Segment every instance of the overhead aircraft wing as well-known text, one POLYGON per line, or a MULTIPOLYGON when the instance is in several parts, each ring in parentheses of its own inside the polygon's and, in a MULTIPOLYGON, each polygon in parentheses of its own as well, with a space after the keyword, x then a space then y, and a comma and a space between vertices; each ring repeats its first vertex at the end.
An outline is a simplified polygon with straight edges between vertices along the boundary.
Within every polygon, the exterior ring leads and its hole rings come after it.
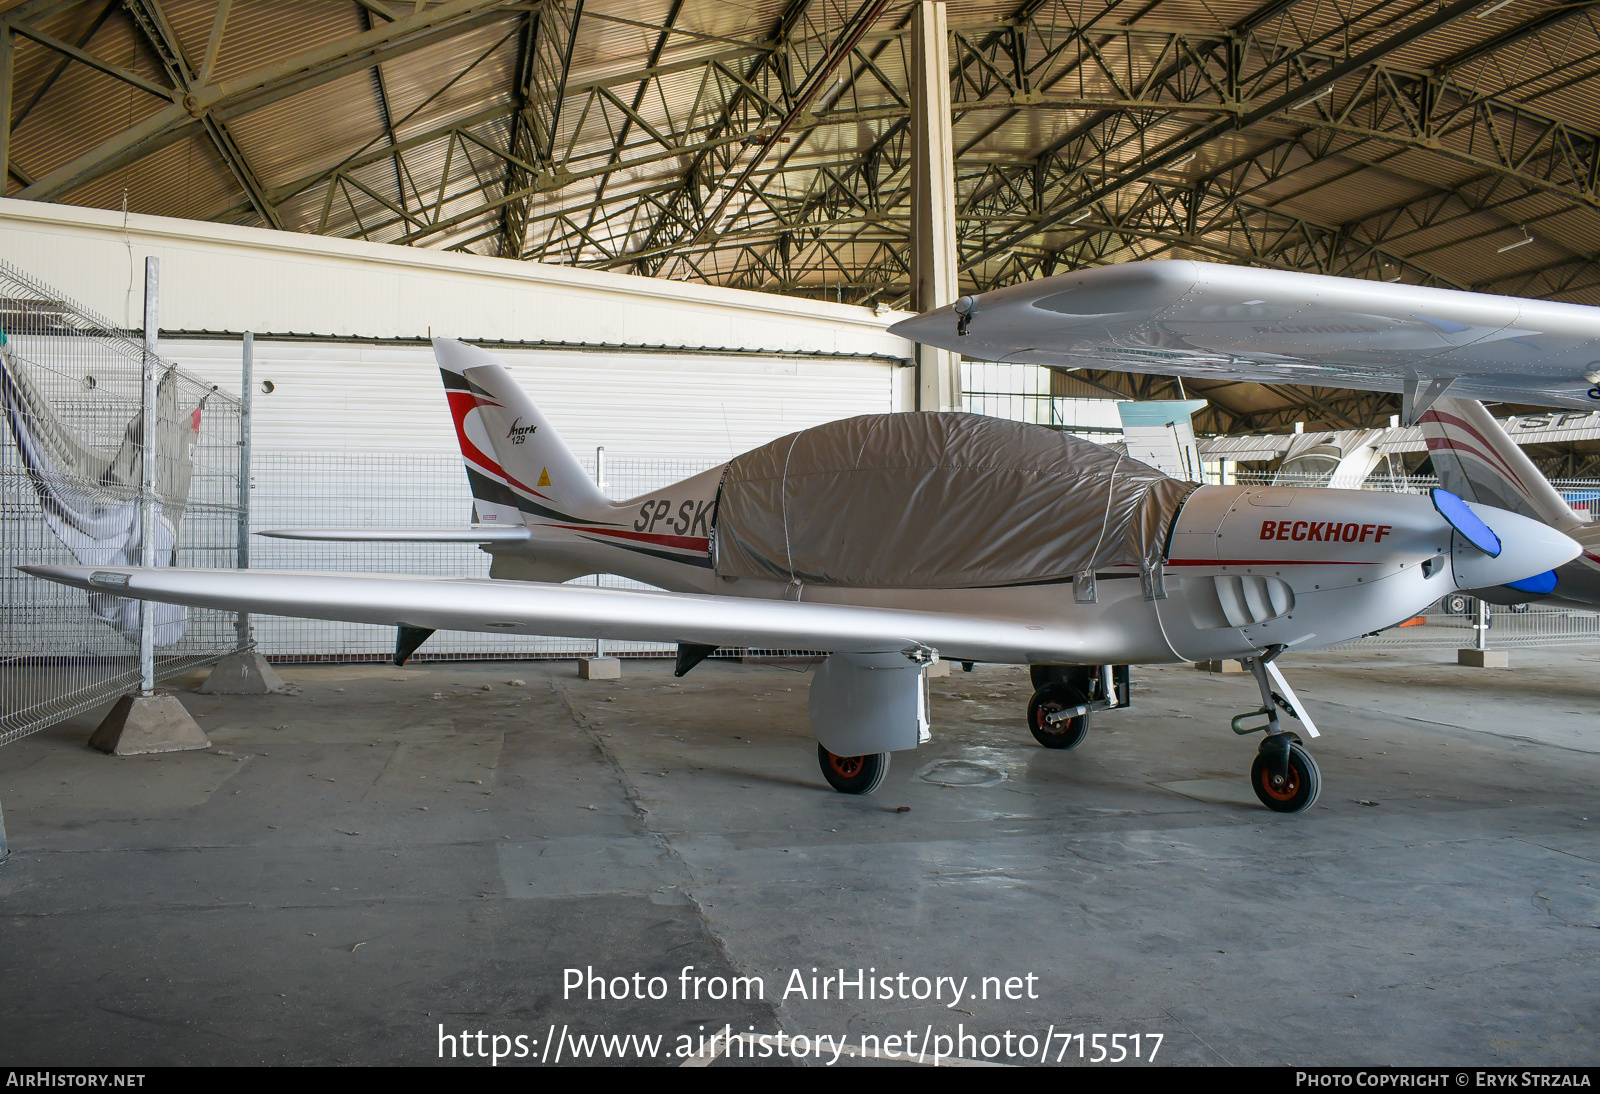
POLYGON ((1365 280, 1165 259, 1089 269, 993 290, 893 325, 891 332, 976 359, 1268 383, 1285 383, 1405 393, 1410 422, 1441 395, 1600 409, 1600 309, 1587 306, 1365 280))
POLYGON ((1096 655, 1082 634, 1040 622, 868 607, 526 582, 368 574, 124 567, 19 566, 32 575, 87 590, 204 608, 426 629, 688 643, 715 646, 818 650, 852 653, 898 652, 923 647, 983 661, 1091 663, 1096 655))

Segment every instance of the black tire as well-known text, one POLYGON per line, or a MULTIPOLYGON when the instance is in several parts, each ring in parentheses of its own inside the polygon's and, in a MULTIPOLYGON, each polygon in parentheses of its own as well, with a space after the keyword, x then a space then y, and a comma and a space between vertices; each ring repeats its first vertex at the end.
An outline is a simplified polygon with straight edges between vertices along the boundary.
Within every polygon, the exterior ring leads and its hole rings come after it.
POLYGON ((890 754, 886 752, 861 756, 845 757, 835 755, 819 743, 818 748, 819 765, 825 778, 834 789, 842 793, 861 795, 870 794, 879 787, 887 773, 890 763, 890 754))
POLYGON ((1059 723, 1052 724, 1046 721, 1047 714, 1083 704, 1085 700, 1081 691, 1066 683, 1055 682, 1046 684, 1038 689, 1030 700, 1027 712, 1028 726, 1036 740, 1045 747, 1055 749, 1071 749, 1077 747, 1087 737, 1090 716, 1086 713, 1059 723))
POLYGON ((1269 761, 1265 755, 1258 753, 1251 767, 1251 784, 1258 798, 1268 809, 1282 813, 1296 813, 1309 809, 1318 799, 1320 792, 1320 771, 1313 757, 1297 743, 1291 743, 1289 751, 1288 776, 1281 784, 1275 783, 1269 772, 1269 761))
POLYGON ((1470 609, 1470 599, 1462 594, 1450 594, 1443 599, 1445 613, 1457 615, 1467 615, 1470 609))

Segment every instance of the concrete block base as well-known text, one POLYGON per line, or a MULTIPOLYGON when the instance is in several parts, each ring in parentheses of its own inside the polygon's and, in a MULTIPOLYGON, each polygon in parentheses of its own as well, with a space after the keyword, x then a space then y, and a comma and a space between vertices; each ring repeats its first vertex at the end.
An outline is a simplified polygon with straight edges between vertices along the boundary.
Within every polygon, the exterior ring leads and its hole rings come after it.
POLYGON ((215 666, 206 680, 197 690, 203 694, 250 695, 280 693, 286 689, 286 684, 259 652, 251 650, 229 656, 215 666))
POLYGON ((1480 650, 1468 648, 1458 650, 1458 664, 1462 666, 1482 668, 1509 668, 1509 653, 1504 650, 1480 650))
POLYGON ((941 659, 927 666, 925 675, 929 678, 945 678, 950 676, 951 671, 949 662, 941 659))
POLYGON ((1246 671, 1241 661, 1232 659, 1195 662, 1194 668, 1199 671, 1224 674, 1241 674, 1246 671))
POLYGON ((588 680, 620 680, 620 659, 605 657, 591 657, 589 658, 580 658, 578 662, 578 678, 588 680))
POLYGON ((115 705, 88 740, 89 746, 105 753, 123 756, 210 748, 211 744, 201 729, 175 696, 169 693, 152 692, 126 694, 115 705))

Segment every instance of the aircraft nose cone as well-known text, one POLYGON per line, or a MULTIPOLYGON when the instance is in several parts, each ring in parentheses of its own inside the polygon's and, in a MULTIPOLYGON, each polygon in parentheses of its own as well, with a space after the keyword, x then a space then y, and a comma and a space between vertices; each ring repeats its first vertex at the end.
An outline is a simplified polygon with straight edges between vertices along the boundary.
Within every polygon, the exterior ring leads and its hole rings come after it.
POLYGON ((1452 533, 1452 566, 1456 586, 1461 589, 1482 589, 1528 579, 1555 569, 1581 554, 1580 545, 1566 535, 1543 523, 1510 511, 1472 503, 1469 508, 1498 536, 1501 548, 1498 556, 1492 557, 1471 543, 1459 530, 1452 533))

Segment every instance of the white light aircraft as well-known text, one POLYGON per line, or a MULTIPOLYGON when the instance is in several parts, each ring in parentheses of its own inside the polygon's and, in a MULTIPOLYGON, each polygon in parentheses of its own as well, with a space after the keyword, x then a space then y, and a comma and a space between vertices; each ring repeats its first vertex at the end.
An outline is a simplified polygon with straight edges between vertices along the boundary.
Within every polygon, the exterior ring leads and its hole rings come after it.
POLYGON ((1436 492, 1432 498, 1353 491, 1196 486, 1084 441, 1040 427, 966 414, 880 414, 837 421, 782 438, 690 479, 622 503, 603 497, 539 410, 488 352, 443 338, 434 342, 476 506, 477 524, 458 530, 285 530, 280 535, 349 540, 442 540, 479 543, 494 556, 490 580, 162 568, 33 566, 27 572, 88 590, 200 607, 398 626, 397 659, 436 629, 677 642, 679 676, 720 646, 827 650, 810 684, 810 714, 823 775, 838 791, 867 794, 882 782, 891 752, 915 748, 929 736, 926 666, 936 659, 1030 665, 1036 687, 1026 723, 1043 746, 1070 749, 1085 739, 1091 713, 1128 706, 1127 666, 1231 658, 1252 668, 1262 707, 1232 719, 1237 733, 1266 732, 1250 773, 1254 792, 1269 809, 1297 813, 1316 801, 1321 777, 1303 741, 1278 718, 1286 712, 1313 738, 1317 730, 1274 662, 1280 654, 1344 641, 1409 618, 1449 590, 1501 585, 1560 567, 1579 552, 1569 537, 1532 518, 1436 492), (555 583, 600 571, 634 578, 664 591, 623 590, 555 583))

